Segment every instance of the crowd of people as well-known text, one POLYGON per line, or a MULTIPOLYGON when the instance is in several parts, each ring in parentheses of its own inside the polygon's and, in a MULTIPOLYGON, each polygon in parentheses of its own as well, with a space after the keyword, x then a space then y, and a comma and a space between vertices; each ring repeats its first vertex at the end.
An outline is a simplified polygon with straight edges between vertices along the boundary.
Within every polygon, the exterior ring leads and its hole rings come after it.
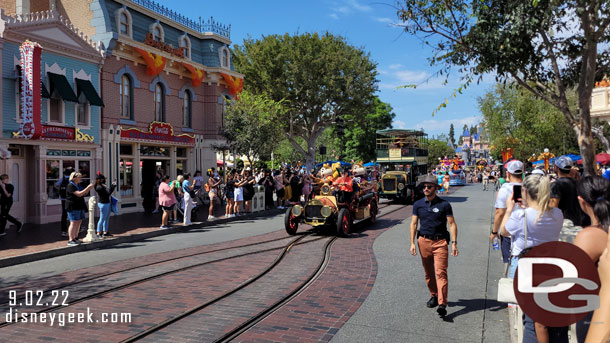
MULTIPOLYGON (((522 162, 515 160, 508 162, 506 166, 506 181, 499 189, 496 197, 494 223, 490 237, 491 242, 500 237, 501 254, 509 276, 513 277, 519 261, 531 248, 547 242, 562 240, 572 243, 584 250, 598 267, 602 281, 601 305, 599 310, 591 313, 577 323, 577 342, 602 342, 610 332, 610 295, 608 291, 610 287, 610 263, 608 256, 608 227, 610 223, 610 181, 599 175, 582 177, 570 157, 562 156, 555 160, 552 170, 535 169, 527 173, 522 162)), ((568 327, 548 327, 534 321, 525 313, 523 319, 524 331, 523 342, 568 342, 568 327)))
POLYGON ((158 204, 163 212, 161 229, 168 229, 170 224, 179 222, 178 214, 182 215, 184 225, 191 225, 191 215, 194 209, 202 207, 204 203, 209 203, 207 220, 215 220, 218 206, 224 206, 224 218, 231 218, 252 212, 252 202, 256 192, 255 187, 260 186, 265 195, 264 209, 268 210, 273 208, 284 209, 295 203, 310 201, 315 188, 323 182, 336 183, 341 196, 352 193, 352 174, 358 182, 363 178, 367 180, 375 179, 378 175, 373 171, 367 170, 359 166, 334 169, 327 166, 310 170, 304 167, 293 168, 288 166, 278 169, 252 168, 232 169, 227 171, 226 177, 221 176, 215 168, 210 168, 207 172, 207 181, 202 177, 200 171, 196 171, 195 176, 192 181, 189 174, 179 175, 173 182, 168 175, 158 178, 158 204))

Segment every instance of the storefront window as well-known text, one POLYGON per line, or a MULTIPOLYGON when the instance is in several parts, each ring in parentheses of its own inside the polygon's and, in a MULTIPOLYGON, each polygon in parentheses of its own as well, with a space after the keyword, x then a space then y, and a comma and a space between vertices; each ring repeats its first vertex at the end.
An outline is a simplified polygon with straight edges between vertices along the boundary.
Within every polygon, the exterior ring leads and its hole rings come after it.
POLYGON ((60 160, 46 160, 46 182, 47 194, 49 199, 59 199, 59 190, 55 186, 58 181, 59 181, 60 177, 60 160))
POLYGON ((80 172, 82 176, 81 175, 81 179, 80 186, 84 188, 88 186, 91 182, 90 167, 90 161, 79 161, 78 166, 78 172, 80 172))
POLYGON ((170 152, 168 148, 159 147, 151 146, 143 146, 140 148, 140 152, 142 156, 149 156, 164 157, 168 157, 170 156, 169 152, 170 152))
POLYGON ((133 155, 133 146, 131 145, 127 145, 121 144, 120 147, 120 155, 133 155))
POLYGON ((133 161, 130 159, 120 159, 120 168, 119 183, 120 193, 121 197, 129 197, 133 196, 133 161))
POLYGON ((175 175, 184 175, 185 172, 186 174, 186 160, 177 160, 176 165, 177 170, 177 174, 175 175))

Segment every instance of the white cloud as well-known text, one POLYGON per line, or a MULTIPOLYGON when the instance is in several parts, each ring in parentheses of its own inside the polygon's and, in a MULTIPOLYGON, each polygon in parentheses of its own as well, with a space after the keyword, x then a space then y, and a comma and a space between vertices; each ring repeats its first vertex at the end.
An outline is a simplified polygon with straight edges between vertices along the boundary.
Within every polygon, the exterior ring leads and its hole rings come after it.
POLYGON ((354 12, 368 12, 372 11, 372 7, 361 3, 357 0, 342 0, 341 4, 331 10, 334 12, 329 16, 334 19, 338 19, 340 15, 346 16, 354 12))
POLYGON ((389 67, 389 69, 394 70, 403 68, 405 67, 401 64, 391 64, 389 67))
POLYGON ((395 22, 391 19, 386 17, 377 17, 373 16, 372 19, 379 22, 387 24, 392 24, 395 22))
POLYGON ((440 120, 434 119, 430 119, 422 121, 414 125, 415 128, 423 128, 427 133, 438 134, 443 133, 448 134, 450 126, 453 122, 456 134, 456 139, 462 133, 462 129, 464 125, 472 126, 479 123, 482 119, 478 116, 468 116, 468 117, 440 120))
POLYGON ((381 81, 379 85, 380 89, 395 89, 401 86, 410 85, 416 85, 416 90, 429 89, 437 89, 441 88, 452 87, 452 83, 444 84, 444 77, 436 77, 424 70, 415 70, 401 69, 403 66, 399 64, 394 64, 389 66, 389 70, 380 70, 380 75, 385 75, 381 77, 381 81))
POLYGON ((394 120, 392 123, 392 128, 397 129, 406 129, 407 127, 407 126, 405 122, 400 120, 394 120))

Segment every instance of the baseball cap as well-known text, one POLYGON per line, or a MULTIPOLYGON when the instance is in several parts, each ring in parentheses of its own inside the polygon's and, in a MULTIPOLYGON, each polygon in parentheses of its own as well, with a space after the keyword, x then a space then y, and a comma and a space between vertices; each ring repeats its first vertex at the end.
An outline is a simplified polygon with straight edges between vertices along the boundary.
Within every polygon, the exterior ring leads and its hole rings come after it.
POLYGON ((573 165, 573 162, 569 157, 565 156, 561 156, 556 159, 554 163, 560 170, 565 171, 570 171, 573 165))
POLYGON ((512 174, 519 174, 523 172, 524 167, 522 162, 517 160, 513 160, 508 163, 506 169, 507 167, 507 171, 512 174))
POLYGON ((540 169, 534 169, 531 174, 534 175, 534 174, 545 175, 544 171, 543 171, 540 169))

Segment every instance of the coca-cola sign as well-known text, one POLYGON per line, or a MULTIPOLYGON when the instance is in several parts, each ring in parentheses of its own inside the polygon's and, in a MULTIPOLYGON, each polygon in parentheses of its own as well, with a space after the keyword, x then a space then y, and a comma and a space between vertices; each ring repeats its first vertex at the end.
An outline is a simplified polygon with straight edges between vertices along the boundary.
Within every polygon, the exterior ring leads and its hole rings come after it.
POLYGON ((121 138, 128 140, 141 141, 153 141, 166 142, 187 145, 194 145, 195 141, 194 136, 187 134, 174 135, 173 127, 168 123, 156 122, 152 122, 149 127, 148 132, 137 128, 123 128, 121 131, 121 138))

